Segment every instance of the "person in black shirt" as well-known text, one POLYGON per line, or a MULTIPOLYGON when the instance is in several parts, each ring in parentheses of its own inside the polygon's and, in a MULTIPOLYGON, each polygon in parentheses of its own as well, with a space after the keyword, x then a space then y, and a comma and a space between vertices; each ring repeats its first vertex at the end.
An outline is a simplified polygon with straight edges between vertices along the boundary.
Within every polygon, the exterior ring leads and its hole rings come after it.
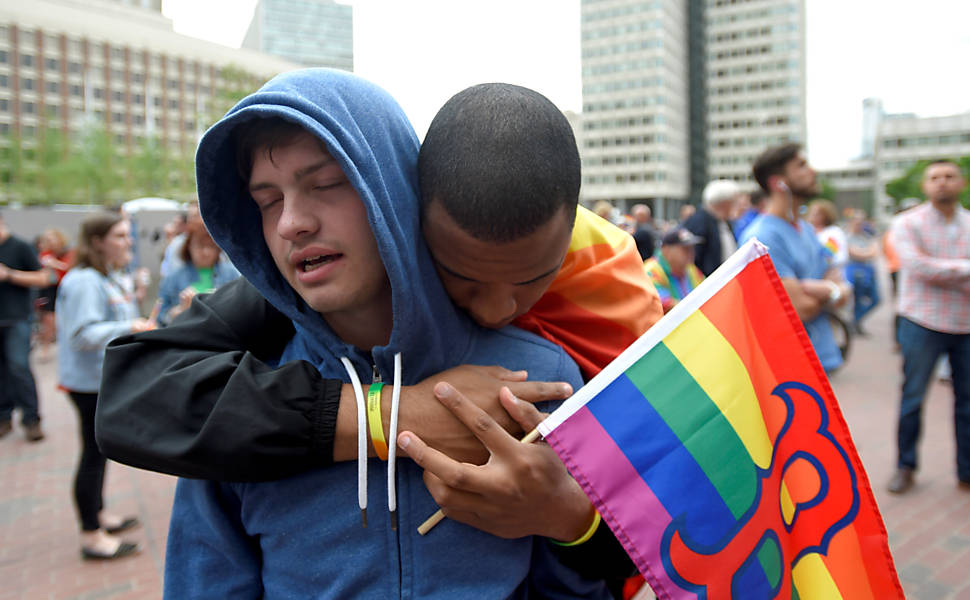
POLYGON ((29 364, 32 304, 30 288, 51 285, 52 279, 50 271, 42 267, 31 244, 12 235, 4 219, 0 215, 0 438, 12 432, 12 413, 15 407, 21 409, 21 420, 27 441, 34 442, 43 439, 35 382, 29 364))
POLYGON ((659 237, 659 233, 653 224, 651 211, 650 207, 644 204, 637 204, 632 207, 631 212, 636 224, 636 229, 633 235, 637 248, 642 260, 646 261, 653 256, 656 251, 657 241, 659 237))

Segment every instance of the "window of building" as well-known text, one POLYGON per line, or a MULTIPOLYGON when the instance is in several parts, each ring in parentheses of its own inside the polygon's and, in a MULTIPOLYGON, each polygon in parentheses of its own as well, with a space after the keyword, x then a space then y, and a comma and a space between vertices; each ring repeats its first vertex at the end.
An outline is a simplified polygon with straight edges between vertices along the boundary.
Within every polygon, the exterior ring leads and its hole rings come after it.
POLYGON ((46 69, 51 70, 55 70, 59 69, 60 64, 58 59, 52 58, 45 58, 45 65, 46 69))
POLYGON ((8 61, 8 52, 5 50, 0 50, 0 64, 6 64, 8 61))
POLYGON ((58 106, 49 103, 46 107, 47 116, 50 118, 55 118, 58 114, 58 106))
POLYGON ((72 84, 70 87, 70 92, 71 96, 81 96, 82 90, 81 86, 77 84, 72 84))
POLYGON ((24 89, 30 91, 34 90, 34 80, 31 78, 21 78, 21 84, 24 89))
POLYGON ((46 84, 47 92, 52 93, 58 93, 59 87, 58 82, 54 81, 48 81, 46 84))
POLYGON ((81 73, 81 64, 76 61, 70 61, 68 64, 68 73, 81 73))
POLYGON ((22 106, 24 113, 29 114, 34 114, 36 109, 35 103, 31 102, 22 102, 22 106))
POLYGON ((174 109, 178 109, 179 105, 178 100, 176 99, 170 99, 169 102, 169 108, 174 109))
POLYGON ((112 118, 113 122, 118 123, 124 122, 123 121, 123 114, 119 112, 115 112, 113 113, 112 114, 112 118))
POLYGON ((103 99, 104 97, 104 89, 102 88, 94 88, 93 93, 94 97, 97 99, 103 99))
POLYGON ((9 111, 9 100, 5 98, 0 98, 0 111, 5 112, 9 111))
POLYGON ((32 54, 28 54, 24 53, 26 54, 21 54, 20 58, 20 62, 22 66, 27 67, 32 67, 34 63, 34 57, 32 54))
POLYGON ((114 101, 122 102, 123 98, 123 93, 117 90, 112 93, 112 97, 114 101))

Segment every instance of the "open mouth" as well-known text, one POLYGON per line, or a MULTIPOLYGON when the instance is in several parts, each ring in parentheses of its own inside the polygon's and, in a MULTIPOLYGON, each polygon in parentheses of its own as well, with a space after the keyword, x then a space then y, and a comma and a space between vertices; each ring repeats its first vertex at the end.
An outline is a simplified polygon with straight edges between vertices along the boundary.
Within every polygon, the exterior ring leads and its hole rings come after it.
POLYGON ((301 263, 301 268, 303 272, 311 272, 342 257, 342 254, 334 254, 330 255, 326 255, 311 257, 304 259, 301 263))

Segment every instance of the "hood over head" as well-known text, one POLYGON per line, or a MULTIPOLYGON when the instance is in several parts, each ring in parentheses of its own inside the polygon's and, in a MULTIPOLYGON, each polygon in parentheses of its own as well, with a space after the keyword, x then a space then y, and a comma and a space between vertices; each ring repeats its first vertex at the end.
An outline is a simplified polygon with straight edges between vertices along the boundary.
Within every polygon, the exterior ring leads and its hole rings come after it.
POLYGON ((451 304, 438 278, 420 230, 417 166, 419 143, 409 121, 396 101, 380 87, 349 73, 328 69, 304 69, 278 75, 241 101, 205 133, 198 148, 196 165, 200 211, 212 236, 242 274, 274 305, 294 322, 297 332, 288 357, 310 360, 327 376, 346 378, 338 358, 347 355, 363 375, 373 363, 383 374, 391 374, 393 352, 403 352, 405 385, 451 366, 467 349, 473 324, 451 304), (391 285, 394 325, 389 345, 372 349, 372 356, 340 340, 319 313, 310 308, 281 275, 263 238, 261 215, 237 169, 234 129, 251 119, 277 117, 300 125, 323 142, 363 201, 391 285))

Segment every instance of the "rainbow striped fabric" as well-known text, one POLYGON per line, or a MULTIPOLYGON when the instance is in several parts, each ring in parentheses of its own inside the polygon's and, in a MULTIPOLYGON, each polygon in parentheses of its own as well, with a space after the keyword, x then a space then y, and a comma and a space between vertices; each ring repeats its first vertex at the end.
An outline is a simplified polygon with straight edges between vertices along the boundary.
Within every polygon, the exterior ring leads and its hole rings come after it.
POLYGON ((514 325, 534 333, 563 347, 578 364, 585 379, 589 380, 639 337, 664 314, 656 290, 643 271, 643 264, 631 235, 580 206, 577 212, 570 245, 557 277, 537 303, 526 314, 514 320, 514 325))
POLYGON ((752 239, 690 295, 538 427, 618 537, 659 598, 729 598, 872 599, 903 598, 884 527, 861 464, 827 379, 762 244, 752 239))

